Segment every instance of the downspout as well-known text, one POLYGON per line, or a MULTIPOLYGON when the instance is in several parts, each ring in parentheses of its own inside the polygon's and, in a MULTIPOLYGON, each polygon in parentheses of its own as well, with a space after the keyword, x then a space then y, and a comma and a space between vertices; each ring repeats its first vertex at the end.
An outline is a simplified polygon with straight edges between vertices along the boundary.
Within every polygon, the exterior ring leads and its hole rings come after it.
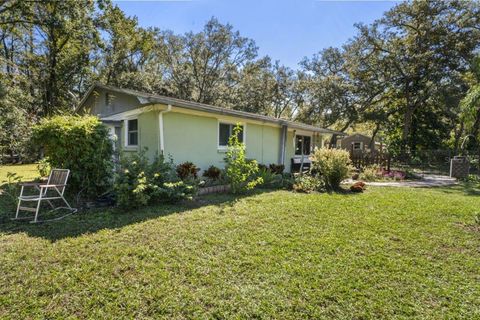
POLYGON ((280 145, 279 164, 284 165, 285 165, 286 149, 287 130, 287 125, 282 125, 281 130, 280 145))
POLYGON ((158 115, 159 127, 159 151, 163 156, 164 152, 164 148, 165 144, 164 139, 164 129, 163 114, 170 112, 172 108, 171 104, 167 105, 167 109, 163 111, 160 111, 158 115))

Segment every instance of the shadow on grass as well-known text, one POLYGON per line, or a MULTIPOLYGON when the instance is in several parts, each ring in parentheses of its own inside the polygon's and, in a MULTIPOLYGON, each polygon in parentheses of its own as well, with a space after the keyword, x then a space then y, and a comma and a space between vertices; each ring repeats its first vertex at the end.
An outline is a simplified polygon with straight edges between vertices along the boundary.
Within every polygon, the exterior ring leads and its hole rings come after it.
POLYGON ((480 185, 475 183, 469 182, 462 182, 458 184, 450 186, 441 187, 437 187, 434 189, 437 189, 445 193, 456 193, 460 192, 466 195, 467 196, 480 196, 480 185))
POLYGON ((220 208, 232 206, 240 199, 254 195, 273 191, 271 190, 255 190, 257 191, 242 195, 220 194, 205 195, 191 201, 185 201, 175 204, 162 204, 154 205, 138 209, 127 210, 123 210, 116 208, 102 208, 89 210, 77 213, 60 220, 36 224, 32 224, 27 221, 11 221, 10 218, 14 216, 14 210, 11 205, 7 208, 5 205, 5 200, 0 196, 0 233, 11 234, 24 232, 30 236, 43 238, 53 242, 59 240, 70 237, 75 237, 105 229, 117 229, 129 225, 174 214, 180 214, 187 211, 205 206, 214 205, 220 206, 220 208))

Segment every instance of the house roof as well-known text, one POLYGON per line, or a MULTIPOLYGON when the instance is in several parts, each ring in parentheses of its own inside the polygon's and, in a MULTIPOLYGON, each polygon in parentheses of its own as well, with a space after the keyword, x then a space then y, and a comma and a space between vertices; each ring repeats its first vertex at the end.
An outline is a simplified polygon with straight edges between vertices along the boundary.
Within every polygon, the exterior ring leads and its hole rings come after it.
POLYGON ((371 137, 364 134, 358 133, 354 133, 352 134, 347 136, 346 138, 355 137, 362 137, 366 138, 371 139, 371 137))
POLYGON ((95 89, 101 89, 125 94, 137 97, 141 102, 137 107, 142 107, 146 105, 159 103, 183 108, 192 110, 201 111, 217 114, 232 116, 241 118, 278 124, 279 125, 286 125, 290 128, 339 135, 345 136, 345 133, 333 130, 310 125, 298 122, 248 112, 229 109, 196 102, 179 99, 160 95, 146 93, 133 90, 120 88, 112 86, 95 83, 88 90, 80 102, 75 111, 78 112, 95 89))
MULTIPOLYGON (((344 141, 346 139, 350 139, 363 137, 363 138, 371 140, 372 138, 373 137, 360 133, 353 133, 353 134, 343 137, 344 141)), ((375 144, 379 144, 381 143, 375 140, 374 142, 375 144)))

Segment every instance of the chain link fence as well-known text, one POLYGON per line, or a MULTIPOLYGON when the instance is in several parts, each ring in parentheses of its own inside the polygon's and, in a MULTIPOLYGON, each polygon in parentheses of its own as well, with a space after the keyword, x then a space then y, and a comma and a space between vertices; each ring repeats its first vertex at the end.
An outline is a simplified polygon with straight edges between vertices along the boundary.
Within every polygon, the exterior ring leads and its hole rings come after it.
MULTIPOLYGON (((392 170, 409 171, 421 176, 426 175, 450 175, 450 164, 455 155, 452 150, 446 149, 435 150, 423 150, 410 154, 394 156, 388 153, 371 153, 367 152, 361 153, 351 153, 351 157, 352 163, 358 170, 368 166, 378 166, 388 171, 392 170)), ((479 165, 479 152, 471 152, 466 156, 470 164, 470 174, 480 174, 479 165)))

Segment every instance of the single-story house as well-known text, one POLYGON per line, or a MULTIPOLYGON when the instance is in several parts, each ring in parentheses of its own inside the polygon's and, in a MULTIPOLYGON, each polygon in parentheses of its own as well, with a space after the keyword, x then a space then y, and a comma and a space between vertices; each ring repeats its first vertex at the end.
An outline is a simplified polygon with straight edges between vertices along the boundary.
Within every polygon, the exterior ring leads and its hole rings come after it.
POLYGON ((371 152, 382 151, 383 147, 382 143, 374 140, 372 142, 372 137, 362 134, 356 133, 342 138, 340 143, 341 148, 349 151, 353 153, 371 152))
POLYGON ((228 140, 234 127, 238 124, 242 126, 242 134, 239 139, 245 143, 247 157, 267 165, 272 163, 285 165, 286 170, 290 170, 293 162, 299 163, 303 157, 305 163, 309 162, 308 157, 315 147, 321 147, 324 139, 328 139, 334 134, 343 134, 335 131, 297 122, 246 112, 223 108, 205 104, 99 84, 94 84, 89 89, 77 107, 76 113, 97 115, 110 129, 112 136, 116 137, 115 147, 123 153, 135 152, 147 148, 147 156, 152 157, 157 153, 171 156, 176 164, 191 161, 203 170, 211 166, 223 167, 228 140))

